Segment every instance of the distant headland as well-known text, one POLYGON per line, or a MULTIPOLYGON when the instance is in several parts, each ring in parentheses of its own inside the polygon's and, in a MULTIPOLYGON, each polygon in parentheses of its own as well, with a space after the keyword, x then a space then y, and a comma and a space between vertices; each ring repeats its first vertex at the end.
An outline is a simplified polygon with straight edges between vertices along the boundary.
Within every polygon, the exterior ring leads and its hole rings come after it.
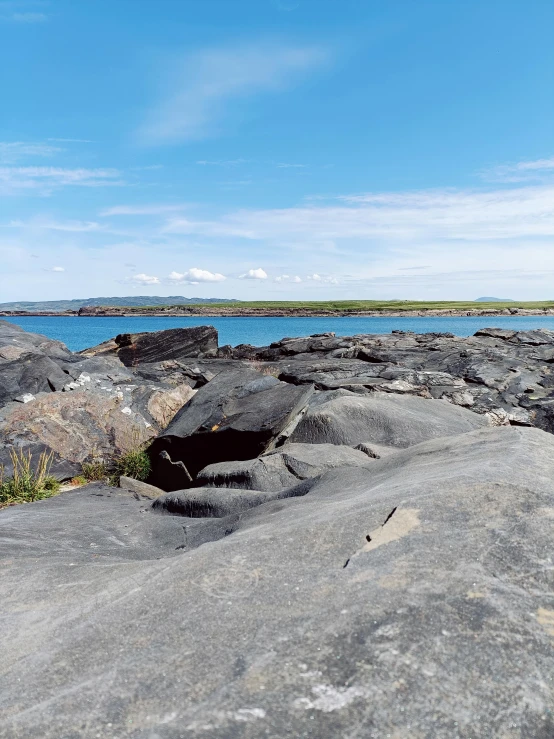
POLYGON ((243 301, 213 298, 204 299, 177 297, 134 296, 117 298, 93 298, 78 300, 7 303, 0 304, 0 316, 31 316, 38 315, 96 317, 144 316, 183 317, 197 316, 216 317, 266 317, 385 316, 389 317, 428 316, 554 315, 554 301, 523 302, 493 298, 482 298, 472 301, 422 301, 400 300, 378 301, 368 300, 318 301, 243 301))

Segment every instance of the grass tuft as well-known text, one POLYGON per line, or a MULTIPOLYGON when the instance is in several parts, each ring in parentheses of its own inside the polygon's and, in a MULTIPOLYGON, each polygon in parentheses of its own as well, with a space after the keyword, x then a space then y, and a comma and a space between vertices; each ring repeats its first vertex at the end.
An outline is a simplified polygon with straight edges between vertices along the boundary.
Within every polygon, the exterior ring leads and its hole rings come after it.
POLYGON ((111 475, 110 480, 112 484, 118 485, 121 476, 129 477, 138 480, 143 481, 149 476, 151 469, 151 464, 150 459, 142 447, 137 447, 127 452, 120 455, 115 461, 114 469, 111 475))
POLYGON ((88 482, 105 481, 109 476, 109 472, 107 464, 101 459, 94 459, 90 462, 86 462, 82 464, 82 477, 88 482))
POLYGON ((23 450, 12 450, 10 454, 13 467, 12 476, 6 477, 4 465, 0 465, 0 507, 16 504, 31 502, 51 497, 60 491, 60 483, 49 473, 54 453, 41 452, 35 470, 32 464, 32 454, 23 450))

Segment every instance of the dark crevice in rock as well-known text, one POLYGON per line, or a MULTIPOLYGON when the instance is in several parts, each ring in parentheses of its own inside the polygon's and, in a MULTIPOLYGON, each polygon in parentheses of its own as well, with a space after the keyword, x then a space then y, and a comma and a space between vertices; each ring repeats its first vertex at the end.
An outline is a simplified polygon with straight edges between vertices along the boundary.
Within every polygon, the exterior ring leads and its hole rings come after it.
MULTIPOLYGON (((381 525, 381 529, 388 523, 398 509, 396 505, 388 515, 385 520, 381 525)), ((369 543, 373 540, 370 534, 367 534, 365 538, 367 543, 369 543)), ((352 558, 348 558, 343 566, 343 569, 348 566, 352 558)))

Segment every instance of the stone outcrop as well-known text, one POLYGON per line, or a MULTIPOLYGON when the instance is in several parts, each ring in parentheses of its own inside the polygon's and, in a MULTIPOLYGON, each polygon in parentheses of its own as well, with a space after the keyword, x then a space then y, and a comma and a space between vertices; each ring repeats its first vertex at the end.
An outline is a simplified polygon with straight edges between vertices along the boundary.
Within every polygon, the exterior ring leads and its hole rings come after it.
POLYGON ((112 736, 147 739, 258 737, 418 736, 439 739, 514 737, 547 739, 553 732, 554 610, 551 582, 554 440, 550 434, 530 428, 485 428, 462 435, 428 441, 362 467, 336 468, 309 482, 308 494, 275 500, 217 519, 152 514, 150 501, 99 485, 1 512, 3 638, 6 645, 0 682, 0 732, 15 739, 112 736))
POLYGON ((554 594, 551 575, 554 540, 554 435, 554 336, 554 332, 484 329, 466 340, 446 334, 337 337, 331 334, 280 341, 268 347, 200 348, 201 340, 172 346, 157 335, 75 356, 61 345, 0 323, 0 465, 14 448, 52 451, 57 478, 69 478, 93 452, 108 456, 140 441, 147 442, 153 473, 145 483, 122 476, 119 489, 96 483, 39 502, 0 510, 0 549, 4 650, 0 680, 0 735, 12 738, 215 739, 270 737, 405 737, 443 739, 550 739, 554 734, 554 594), (133 344, 141 350, 126 367, 120 353, 133 344))
POLYGON ((254 370, 239 368, 234 371, 222 372, 198 391, 195 396, 175 417, 165 431, 156 438, 149 450, 153 469, 151 481, 166 490, 176 490, 188 487, 199 471, 208 465, 218 462, 251 459, 285 441, 305 410, 313 391, 311 386, 296 386, 282 382, 269 375, 264 376, 254 370))
MULTIPOLYGON (((181 377, 167 383, 161 374, 157 382, 138 377, 114 355, 106 354, 87 356, 72 353, 62 344, 42 336, 28 333, 10 323, 0 321, 0 462, 7 475, 11 474, 11 450, 31 452, 34 465, 42 452, 53 455, 51 473, 62 481, 80 473, 82 462, 95 458, 109 459, 150 440, 166 427, 180 408, 193 397, 195 390, 181 377)), ((192 352, 199 345, 192 340, 192 352)), ((212 329, 204 334, 212 336, 212 329)))
POLYGON ((187 328, 178 328, 155 332, 147 332, 131 334, 120 334, 112 340, 83 351, 84 356, 111 355, 117 356, 126 367, 134 367, 145 363, 176 359, 184 357, 196 357, 218 350, 218 333, 212 326, 200 326, 187 328))
POLYGON ((363 466, 371 464, 365 452, 344 445, 301 443, 288 443, 283 447, 266 453, 255 459, 243 461, 223 462, 209 465, 198 473, 196 483, 207 487, 228 488, 262 491, 266 492, 277 491, 296 485, 300 481, 318 476, 330 469, 347 466, 363 466))

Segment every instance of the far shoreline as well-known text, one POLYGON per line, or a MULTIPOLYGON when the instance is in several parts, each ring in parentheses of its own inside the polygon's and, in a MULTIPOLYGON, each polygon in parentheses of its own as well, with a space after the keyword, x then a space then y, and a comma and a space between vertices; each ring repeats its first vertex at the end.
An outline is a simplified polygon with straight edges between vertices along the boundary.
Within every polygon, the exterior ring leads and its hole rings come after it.
POLYGON ((148 317, 171 318, 194 318, 198 317, 213 318, 274 318, 278 317, 299 318, 359 318, 364 317, 379 318, 404 318, 423 317, 427 318, 462 317, 503 317, 554 316, 554 308, 517 308, 456 310, 452 309, 386 310, 367 311, 347 310, 328 311, 324 310, 288 309, 265 309, 247 308, 216 310, 212 309, 156 310, 125 310, 114 308, 98 309, 91 311, 0 311, 0 318, 38 317, 97 318, 143 318, 148 317))

